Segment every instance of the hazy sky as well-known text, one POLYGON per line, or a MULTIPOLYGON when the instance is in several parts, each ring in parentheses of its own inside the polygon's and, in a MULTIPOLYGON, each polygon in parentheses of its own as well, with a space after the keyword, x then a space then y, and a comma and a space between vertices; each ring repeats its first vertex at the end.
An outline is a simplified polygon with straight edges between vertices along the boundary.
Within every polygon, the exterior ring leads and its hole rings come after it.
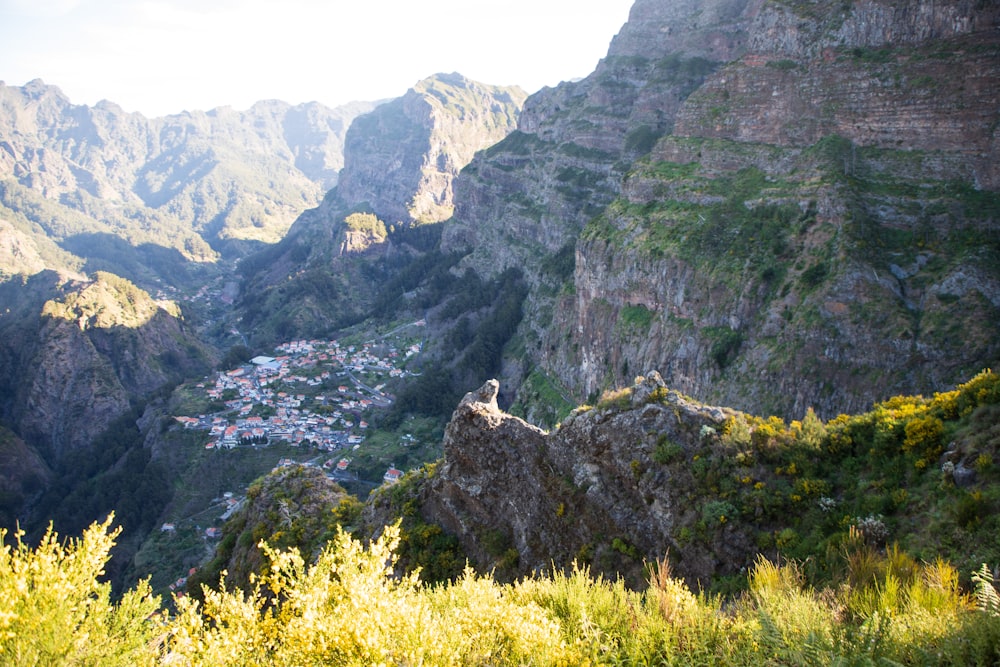
POLYGON ((519 85, 529 92, 590 74, 627 18, 631 0, 265 0, 0 0, 0 81, 19 86, 37 77, 62 89, 73 103, 91 105, 104 98, 150 117, 227 105, 243 110, 260 99, 279 99, 295 104, 314 100, 332 106, 355 100, 373 100, 399 96, 420 79, 439 72, 457 72, 486 84, 519 85))

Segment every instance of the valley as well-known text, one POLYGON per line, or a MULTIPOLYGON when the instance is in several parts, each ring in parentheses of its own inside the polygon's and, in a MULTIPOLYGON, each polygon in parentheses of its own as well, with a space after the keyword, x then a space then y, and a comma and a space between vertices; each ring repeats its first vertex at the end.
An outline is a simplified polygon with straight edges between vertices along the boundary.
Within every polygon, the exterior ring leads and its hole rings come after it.
POLYGON ((380 484, 396 482, 407 470, 439 458, 441 425, 427 419, 408 419, 396 429, 381 429, 377 426, 394 401, 386 386, 402 387, 412 373, 405 368, 421 351, 424 320, 395 325, 375 340, 341 345, 338 341, 300 340, 278 345, 274 357, 256 356, 247 363, 175 388, 172 401, 174 422, 163 435, 167 447, 183 450, 186 469, 174 483, 191 490, 166 509, 160 529, 151 533, 136 555, 136 571, 153 573, 151 583, 156 591, 183 591, 182 575, 166 584, 163 577, 199 568, 210 556, 224 524, 246 499, 246 485, 264 473, 297 464, 322 470, 328 478, 362 498, 380 484), (218 484, 233 482, 234 486, 216 490, 204 476, 207 468, 229 468, 234 476, 218 477, 218 484))
MULTIPOLYGON (((758 664, 762 645, 776 664, 855 662, 935 663, 931 655, 1000 655, 1000 631, 988 598, 1000 552, 1000 171, 1000 8, 976 1, 638 0, 591 75, 534 92, 473 81, 457 73, 430 75, 395 99, 331 109, 274 102, 148 120, 107 103, 81 108, 41 81, 0 91, 0 526, 24 525, 29 542, 44 545, 47 526, 77 536, 113 512, 119 526, 102 575, 116 601, 148 584, 188 626, 165 639, 179 656, 202 611, 224 618, 240 590, 260 646, 279 646, 286 636, 254 623, 296 622, 325 637, 332 585, 373 590, 371 627, 391 626, 378 648, 392 645, 403 622, 387 608, 441 595, 419 618, 431 619, 479 596, 512 603, 514 644, 545 626, 560 638, 544 662, 637 663, 652 645, 664 664, 683 660, 696 632, 715 627, 708 664, 758 664), (611 627, 604 649, 575 608, 602 624, 623 609, 651 611, 650 638, 638 639, 611 627), (952 619, 959 638, 932 633, 918 621, 939 612, 952 619), (802 654, 796 604, 821 625, 802 654)), ((357 661, 419 662, 427 643, 376 658, 337 635, 357 661)), ((493 662, 464 645, 469 664, 493 662)))

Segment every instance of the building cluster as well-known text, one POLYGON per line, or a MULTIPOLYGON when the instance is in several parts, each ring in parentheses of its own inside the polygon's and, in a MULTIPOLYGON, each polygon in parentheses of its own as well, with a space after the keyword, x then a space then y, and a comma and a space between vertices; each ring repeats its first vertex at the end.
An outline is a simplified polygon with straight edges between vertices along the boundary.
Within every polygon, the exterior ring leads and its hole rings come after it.
MULTIPOLYGON (((322 451, 356 450, 363 444, 369 424, 363 417, 368 409, 391 407, 392 397, 383 392, 382 378, 405 377, 403 362, 421 351, 421 345, 408 343, 398 348, 383 342, 341 346, 337 340, 297 340, 275 347, 275 357, 257 356, 244 366, 223 372, 196 385, 213 401, 224 404, 224 409, 214 414, 174 417, 184 428, 208 431, 211 437, 204 447, 213 450, 226 450, 242 445, 263 445, 280 440, 296 445, 308 444, 322 451)), ((351 462, 349 454, 326 459, 320 466, 332 477, 345 475, 351 462)), ((221 500, 225 511, 218 519, 225 522, 242 504, 244 499, 227 492, 221 500)), ((391 464, 383 477, 383 482, 396 483, 404 472, 391 464)), ((217 525, 197 530, 205 539, 215 540, 222 536, 217 525)), ((181 577, 168 586, 175 591, 183 590, 188 577, 181 577)), ((178 524, 165 522, 161 527, 163 533, 175 533, 178 524)), ((404 446, 415 444, 415 437, 408 433, 401 438, 404 446)), ((299 464, 291 458, 281 458, 276 467, 299 464)), ((320 465, 316 460, 302 465, 320 465)), ((412 324, 424 327, 424 320, 412 324)))
POLYGON ((391 406, 392 398, 383 392, 384 384, 368 387, 361 378, 400 377, 407 373, 398 364, 421 349, 418 343, 400 351, 391 346, 373 343, 341 347, 337 341, 299 340, 278 345, 275 357, 258 356, 239 368, 219 373, 212 385, 204 383, 200 385, 211 399, 225 402, 226 414, 174 417, 187 428, 208 430, 212 437, 205 448, 233 448, 240 444, 265 444, 272 440, 283 440, 294 445, 307 443, 326 451, 361 445, 368 423, 359 417, 370 408, 391 406))
MULTIPOLYGON (((211 400, 224 403, 225 409, 208 415, 174 417, 187 429, 209 430, 211 437, 205 449, 226 450, 242 445, 262 445, 281 440, 295 446, 307 444, 322 451, 361 448, 369 423, 362 418, 370 408, 386 408, 392 404, 392 397, 384 392, 381 378, 404 377, 407 373, 402 363, 421 351, 421 343, 409 343, 398 348, 383 342, 341 346, 337 340, 296 340, 276 346, 274 357, 258 356, 243 366, 217 374, 213 382, 207 380, 198 385, 211 400)), ((384 481, 397 481, 402 473, 391 466, 384 481)), ((343 473, 351 460, 345 457, 336 464, 336 473, 343 473)), ((413 444, 413 435, 403 437, 405 446, 413 444)), ((422 319, 412 325, 424 326, 422 319)))

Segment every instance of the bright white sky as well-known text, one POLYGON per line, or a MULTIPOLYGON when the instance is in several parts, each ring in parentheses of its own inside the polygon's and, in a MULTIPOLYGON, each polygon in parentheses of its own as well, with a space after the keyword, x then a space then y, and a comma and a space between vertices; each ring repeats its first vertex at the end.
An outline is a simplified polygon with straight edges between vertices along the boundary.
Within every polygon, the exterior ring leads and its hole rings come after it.
POLYGON ((261 99, 278 99, 294 104, 315 101, 331 106, 353 101, 398 97, 419 80, 438 72, 457 72, 483 83, 520 86, 529 92, 587 75, 606 54, 610 41, 626 21, 632 0, 223 0, 0 0, 0 81, 18 87, 37 77, 60 88, 74 103, 92 105, 103 98, 150 117, 227 105, 242 110, 261 99))

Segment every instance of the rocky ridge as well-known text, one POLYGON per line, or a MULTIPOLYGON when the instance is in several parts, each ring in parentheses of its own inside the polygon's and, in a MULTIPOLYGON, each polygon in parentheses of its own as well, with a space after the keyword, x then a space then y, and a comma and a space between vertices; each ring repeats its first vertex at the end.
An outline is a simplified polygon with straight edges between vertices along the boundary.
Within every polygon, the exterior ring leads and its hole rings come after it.
POLYGON ((5 340, 0 350, 3 366, 2 378, 7 390, 0 406, 4 418, 29 445, 37 449, 49 465, 56 466, 67 452, 87 446, 139 398, 210 366, 212 355, 187 328, 175 304, 155 302, 147 293, 116 275, 99 272, 91 279, 80 283, 44 272, 33 277, 27 285, 7 287, 22 292, 15 301, 24 310, 34 310, 34 317, 16 312, 1 322, 5 340))
POLYGON ((494 379, 465 397, 456 409, 444 437, 444 460, 420 492, 421 514, 457 536, 475 566, 490 570, 499 560, 514 564, 505 576, 568 566, 575 560, 592 564, 599 573, 627 576, 634 583, 642 581, 643 558, 655 560, 670 552, 680 559, 685 576, 695 580, 737 572, 753 556, 752 535, 747 527, 725 529, 709 550, 692 544, 680 549, 676 539, 681 527, 695 523, 701 502, 692 501, 691 492, 696 487, 686 467, 655 462, 658 443, 670 441, 686 456, 699 452, 707 456, 703 429, 720 430, 732 410, 701 405, 668 388, 654 371, 609 404, 580 408, 550 433, 500 410, 497 404, 498 382, 494 379))
POLYGON ((219 253, 240 255, 248 242, 277 242, 300 213, 319 201, 324 191, 335 184, 341 166, 344 135, 353 118, 372 109, 375 103, 356 103, 333 109, 314 103, 293 106, 279 101, 262 101, 243 112, 224 107, 205 112, 197 111, 150 119, 104 100, 93 107, 73 104, 59 89, 37 80, 20 87, 0 84, 0 127, 4 128, 0 151, 4 217, 30 238, 48 237, 79 258, 112 261, 101 252, 102 239, 123 239, 139 254, 154 246, 170 249, 189 261, 213 261, 219 253))
POLYGON ((591 572, 641 587, 648 583, 649 564, 665 562, 691 586, 723 591, 746 576, 759 556, 797 560, 810 577, 839 576, 845 555, 860 545, 929 561, 942 556, 970 571, 984 554, 997 557, 993 511, 998 470, 993 464, 999 444, 995 424, 1000 405, 1000 376, 985 370, 954 389, 931 396, 894 396, 864 412, 823 422, 812 411, 789 423, 704 404, 669 388, 655 371, 636 378, 633 385, 604 393, 596 404, 578 407, 552 431, 545 431, 499 409, 496 379, 463 397, 446 429, 442 462, 406 476, 399 485, 372 496, 366 516, 385 518, 386 508, 440 526, 457 538, 474 567, 504 579, 586 566, 591 572), (977 503, 975 513, 960 508, 970 496, 977 503))

